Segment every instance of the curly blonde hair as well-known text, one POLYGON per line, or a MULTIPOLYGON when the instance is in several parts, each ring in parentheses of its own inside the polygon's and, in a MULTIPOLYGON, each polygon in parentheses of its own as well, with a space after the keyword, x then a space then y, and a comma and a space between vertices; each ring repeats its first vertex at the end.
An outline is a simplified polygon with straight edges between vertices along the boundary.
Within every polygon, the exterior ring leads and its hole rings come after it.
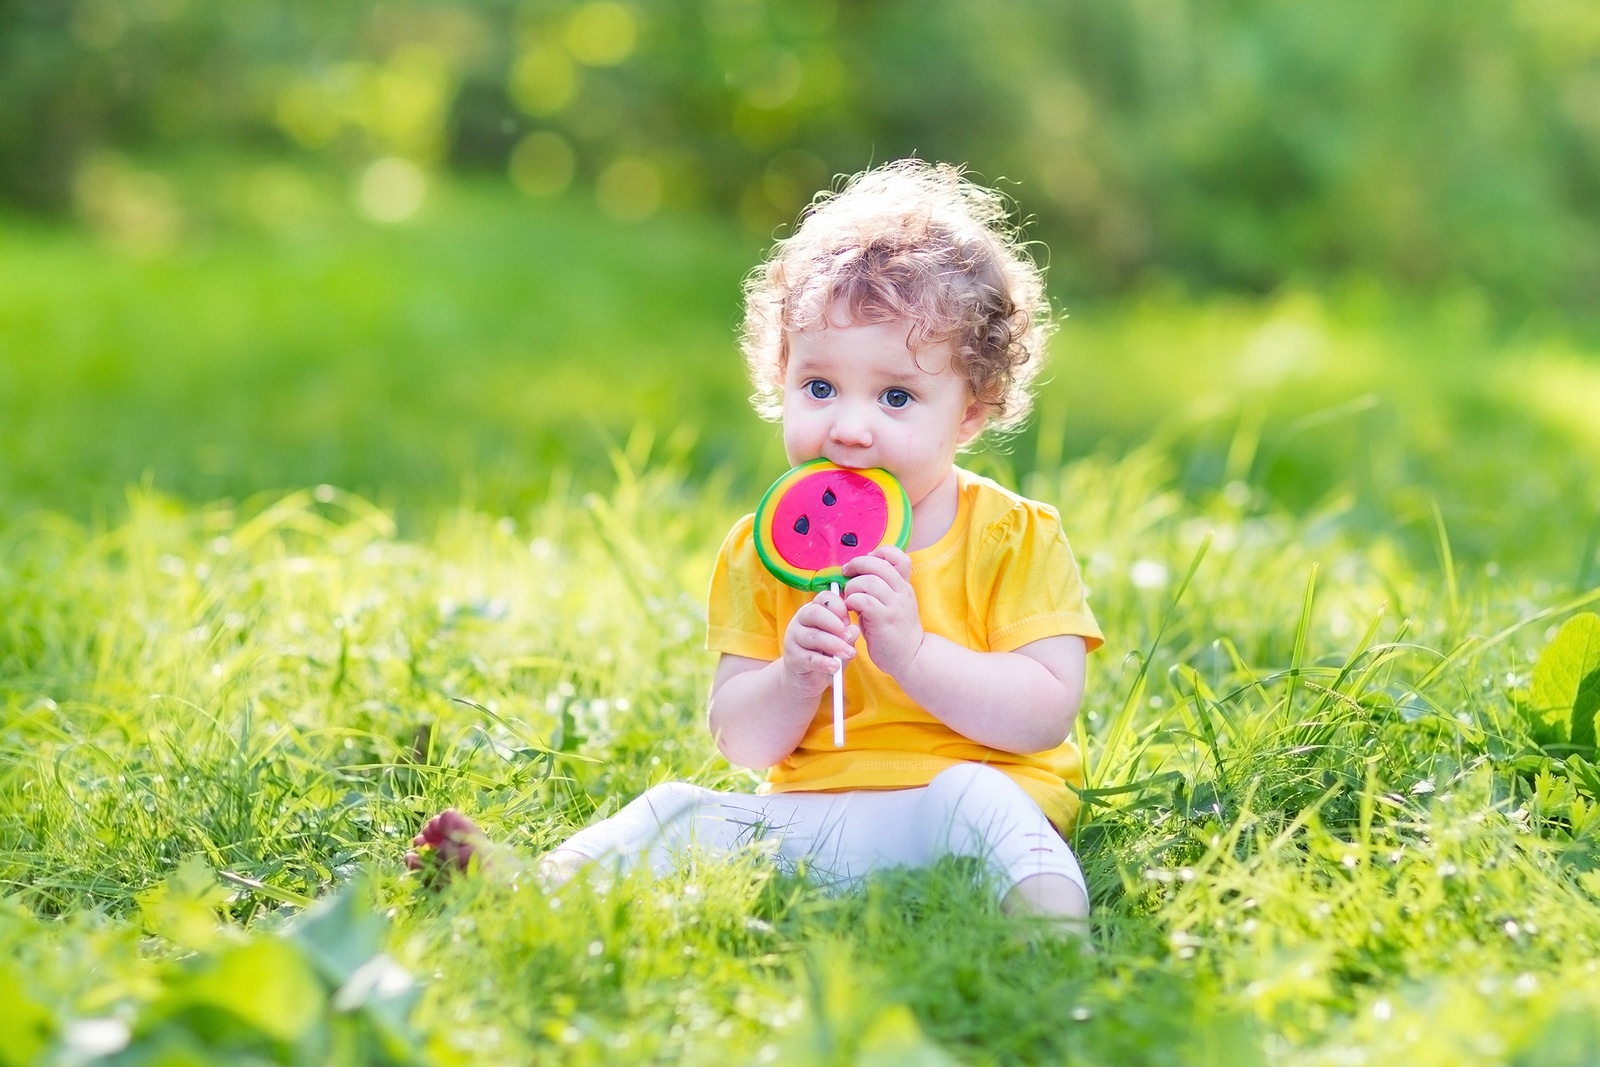
POLYGON ((817 194, 793 236, 777 241, 769 257, 747 277, 741 345, 755 390, 752 401, 763 418, 779 419, 789 333, 845 324, 909 323, 912 351, 949 340, 954 350, 954 367, 990 414, 989 429, 1005 432, 1019 427, 1032 405, 1029 387, 1040 370, 1053 323, 1040 268, 1032 260, 1018 230, 1008 219, 1004 196, 968 181, 957 167, 907 158, 855 175, 838 192, 817 194))

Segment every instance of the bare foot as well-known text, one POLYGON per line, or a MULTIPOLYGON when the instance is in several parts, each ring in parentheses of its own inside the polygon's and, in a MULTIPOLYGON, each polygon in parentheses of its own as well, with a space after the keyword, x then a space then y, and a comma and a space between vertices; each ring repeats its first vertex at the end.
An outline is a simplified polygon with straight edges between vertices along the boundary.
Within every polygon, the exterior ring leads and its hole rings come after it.
POLYGON ((404 860, 407 868, 437 877, 447 878, 456 873, 468 869, 474 856, 479 856, 482 865, 481 849, 489 841, 471 820, 452 807, 441 812, 428 821, 413 841, 414 848, 406 853, 404 860))
POLYGON ((1082 889, 1071 879, 1059 874, 1040 874, 1026 877, 1015 885, 1002 902, 1002 911, 1009 915, 1030 917, 1045 922, 1035 928, 1059 935, 1081 939, 1086 952, 1093 952, 1088 918, 1089 903, 1082 889))

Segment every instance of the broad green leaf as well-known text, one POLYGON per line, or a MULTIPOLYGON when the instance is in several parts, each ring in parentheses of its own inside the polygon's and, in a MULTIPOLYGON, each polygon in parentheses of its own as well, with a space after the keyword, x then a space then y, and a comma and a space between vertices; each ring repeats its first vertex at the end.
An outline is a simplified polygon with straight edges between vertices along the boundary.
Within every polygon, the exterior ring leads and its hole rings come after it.
MULTIPOLYGON (((1589 747, 1594 744, 1593 705, 1589 711, 1590 723, 1574 732, 1573 713, 1588 675, 1600 669, 1600 616, 1586 611, 1569 619, 1538 658, 1534 668, 1531 691, 1530 728, 1539 744, 1579 743, 1586 734, 1589 747)), ((1588 700, 1600 703, 1600 694, 1589 693, 1588 700)))
POLYGON ((1600 768, 1576 754, 1568 756, 1563 762, 1564 768, 1569 778, 1577 789, 1591 800, 1600 800, 1600 768))
POLYGON ((161 883, 139 894, 138 899, 144 926, 150 932, 166 938, 181 947, 193 950, 207 950, 219 941, 218 908, 227 900, 228 891, 221 886, 213 870, 201 855, 192 855, 183 861, 176 870, 161 883))
POLYGON ((1600 668, 1588 672, 1581 681, 1573 704, 1571 722, 1571 743, 1581 751, 1593 754, 1596 747, 1596 721, 1600 708, 1600 668))
POLYGON ((386 1053, 394 1062, 407 1063, 416 1059, 416 1040, 409 1027, 409 1015, 422 994, 411 975, 387 954, 380 953, 358 969, 334 995, 331 1006, 338 1012, 359 1013, 374 1032, 386 1053))
POLYGON ((858 1063, 875 1067, 956 1067, 959 1061, 923 1035, 911 1011, 904 1005, 892 1005, 884 1010, 867 1028, 860 1041, 858 1063))
POLYGON ((129 1050, 111 1062, 121 1067, 125 1064, 135 1064, 139 1067, 220 1067, 239 1064, 261 1064, 261 1060, 226 1056, 203 1044, 188 1030, 168 1027, 149 1037, 141 1039, 129 1050))
POLYGON ((1249 1015, 1235 1010, 1196 1012, 1195 1025, 1181 1061, 1191 1067, 1264 1067, 1266 1058, 1262 1050, 1260 1038, 1249 1015))
POLYGON ((171 986, 156 1015, 188 1021, 200 1038, 229 1044, 235 1035, 229 1019, 266 1037, 291 1045, 298 1044, 321 1019, 327 999, 321 982, 296 944, 277 938, 262 938, 231 948, 199 966, 171 986), (209 1026, 208 1019, 218 1022, 216 1027, 209 1026))
POLYGON ((360 881, 350 884, 305 912, 289 931, 289 940, 303 949, 324 980, 335 990, 332 1001, 333 1010, 362 1018, 376 1036, 393 1062, 409 1062, 416 1058, 416 1041, 408 1026, 409 1014, 422 993, 409 974, 382 950, 388 922, 372 910, 370 888, 360 881))
POLYGON ((1563 1007, 1530 1032, 1528 1040, 1515 1062, 1534 1064, 1585 1064, 1594 1062, 1594 1052, 1600 1041, 1600 1021, 1591 1010, 1563 1007))
POLYGON ((357 972, 382 953, 386 922, 380 915, 374 914, 370 904, 370 891, 363 882, 354 882, 308 909, 294 924, 289 933, 289 939, 303 948, 325 980, 336 989, 345 986, 357 972))
POLYGON ((0 964, 0 1005, 4 1005, 5 1017, 4 1038, 0 1040, 0 1067, 23 1067, 40 1061, 57 1028, 56 1021, 50 1009, 26 996, 27 979, 15 972, 21 968, 15 963, 0 964))

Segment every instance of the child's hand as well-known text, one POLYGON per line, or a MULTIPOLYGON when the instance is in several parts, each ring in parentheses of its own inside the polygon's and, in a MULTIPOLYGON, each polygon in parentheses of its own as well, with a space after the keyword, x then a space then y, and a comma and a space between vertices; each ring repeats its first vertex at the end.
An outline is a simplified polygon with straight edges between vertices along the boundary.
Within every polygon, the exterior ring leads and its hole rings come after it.
POLYGON ((915 593, 910 583, 911 559, 906 553, 892 546, 882 546, 869 555, 858 557, 844 565, 843 572, 849 579, 844 588, 844 605, 860 618, 868 649, 875 664, 892 677, 898 677, 908 667, 922 644, 924 634, 915 593))
POLYGON ((796 613, 786 630, 783 643, 783 662, 786 679, 795 689, 812 696, 818 695, 831 684, 834 673, 855 656, 855 642, 861 632, 859 627, 851 623, 842 598, 831 591, 823 591, 796 613))

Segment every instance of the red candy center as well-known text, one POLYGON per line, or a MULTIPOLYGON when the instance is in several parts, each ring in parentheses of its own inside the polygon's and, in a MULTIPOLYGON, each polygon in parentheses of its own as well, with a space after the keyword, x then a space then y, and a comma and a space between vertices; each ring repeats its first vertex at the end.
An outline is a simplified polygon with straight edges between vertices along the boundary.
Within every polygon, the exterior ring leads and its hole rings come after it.
POLYGON ((881 487, 871 479, 851 470, 824 470, 804 477, 787 490, 776 504, 772 526, 772 545, 789 566, 801 571, 817 571, 841 565, 849 560, 871 552, 881 544, 888 525, 888 504, 881 487))

